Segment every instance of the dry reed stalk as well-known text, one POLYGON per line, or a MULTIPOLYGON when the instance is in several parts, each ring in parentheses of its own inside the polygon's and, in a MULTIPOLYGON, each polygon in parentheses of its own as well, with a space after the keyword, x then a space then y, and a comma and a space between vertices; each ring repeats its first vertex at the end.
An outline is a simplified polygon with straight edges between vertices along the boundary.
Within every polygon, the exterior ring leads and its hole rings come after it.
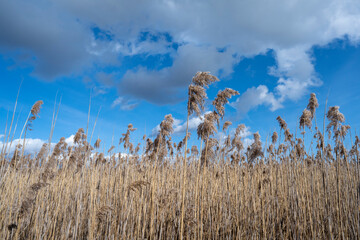
POLYGON ((57 96, 58 92, 57 91, 55 98, 53 113, 52 119, 51 128, 49 136, 48 146, 48 156, 47 156, 48 158, 50 153, 51 147, 52 138, 56 123, 60 107, 62 98, 62 95, 60 98, 59 103, 56 110, 56 104, 57 96))
POLYGON ((180 239, 182 240, 183 238, 184 225, 185 205, 186 180, 186 175, 187 161, 186 163, 187 157, 187 148, 189 123, 189 119, 190 115, 194 112, 199 116, 204 108, 204 102, 207 97, 205 90, 210 84, 219 80, 216 76, 211 75, 207 72, 199 72, 192 78, 192 83, 189 87, 188 93, 187 116, 187 123, 185 137, 185 150, 183 164, 183 178, 182 205, 180 225, 180 239))
MULTIPOLYGON (((1 160, 4 160, 6 156, 7 151, 8 153, 7 147, 9 142, 9 138, 11 134, 12 127, 14 122, 15 115, 17 107, 17 104, 23 80, 20 83, 17 94, 16 100, 14 106, 12 117, 9 130, 8 133, 8 135, 4 135, 5 151, 4 153, 3 150, 1 156, 4 158, 1 160)), ((11 141, 12 143, 12 140, 11 141)), ((10 145, 11 147, 11 144, 10 145)))
MULTIPOLYGON (((283 164, 265 165, 255 164, 251 167, 245 166, 226 167, 218 164, 213 164, 202 172, 198 197, 200 205, 198 212, 202 221, 192 226, 186 224, 184 231, 184 238, 194 236, 205 238, 216 236, 220 238, 231 238, 248 236, 258 238, 265 236, 269 238, 292 237, 297 236, 327 238, 331 227, 332 236, 339 234, 336 205, 337 197, 332 194, 337 190, 335 164, 328 165, 332 168, 323 168, 329 175, 330 183, 323 192, 322 175, 316 169, 320 166, 301 164, 283 164), (324 222, 325 226, 319 223, 331 217, 334 221, 324 222), (194 230, 195 235, 191 235, 189 228, 194 230), (328 216, 325 206, 329 206, 328 216), (327 198, 327 205, 322 203, 327 198), (310 223, 314 223, 311 231, 310 223), (296 213, 297 219, 296 223, 294 217, 296 213), (232 217, 228 218, 228 212, 232 217)), ((42 190, 33 208, 34 219, 38 219, 38 214, 49 220, 56 216, 62 216, 63 223, 54 218, 50 225, 43 224, 37 231, 40 235, 42 231, 51 231, 51 235, 56 234, 57 226, 68 225, 71 220, 71 215, 75 216, 74 221, 70 229, 74 237, 89 236, 84 230, 87 221, 85 215, 90 219, 95 219, 95 230, 97 225, 96 212, 101 206, 111 206, 115 209, 111 214, 111 222, 103 221, 105 225, 101 225, 101 229, 106 236, 115 235, 121 238, 133 238, 150 236, 145 223, 149 220, 151 192, 135 188, 128 196, 128 187, 133 183, 143 181, 142 174, 138 174, 136 164, 128 167, 110 171, 106 168, 89 169, 80 174, 73 175, 71 171, 64 171, 57 177, 58 181, 53 181, 46 191, 42 190), (40 209, 47 204, 51 204, 52 208, 46 208, 46 214, 40 209), (68 206, 76 206, 77 210, 71 207, 72 211, 65 213, 68 206), (101 183, 98 191, 96 186, 100 179, 101 183), (128 225, 120 225, 126 221, 128 225), (138 229, 134 233, 131 228, 138 229), (114 226, 120 226, 119 231, 114 226)), ((154 197, 155 206, 153 237, 159 236, 162 228, 161 238, 170 237, 179 237, 179 231, 174 231, 172 223, 180 218, 181 206, 180 202, 181 190, 179 189, 177 197, 158 197, 160 193, 165 193, 177 186, 181 186, 182 178, 177 172, 182 170, 182 165, 178 165, 177 169, 159 167, 156 172, 158 189, 154 197), (166 205, 159 205, 164 201, 166 205)), ((341 204, 344 237, 352 235, 348 227, 355 227, 351 222, 350 218, 344 217, 345 212, 351 217, 355 216, 353 197, 356 192, 355 185, 350 184, 341 189, 344 199, 341 204)), ((341 183, 353 181, 354 169, 340 165, 341 183)), ((188 185, 187 197, 185 209, 191 209, 191 205, 195 202, 195 186, 188 185)), ((195 181, 197 165, 190 164, 188 169, 187 182, 195 181)), ((7 181, 19 179, 26 179, 28 174, 11 172, 7 181)), ((189 210, 185 211, 184 223, 189 223, 189 210)), ((28 185, 23 182, 19 186, 22 191, 28 189, 28 185)), ((11 193, 17 187, 8 185, 6 192, 11 193)), ((151 177, 153 169, 146 169, 145 175, 151 177)), ((31 219, 29 214, 20 223, 21 225, 31 219)), ((9 195, 5 195, 4 201, 9 202, 9 195)), ((31 179, 35 179, 39 173, 35 172, 31 179)), ((97 237, 98 232, 93 232, 93 238, 97 237)), ((25 200, 22 193, 18 198, 25 200)), ((25 232, 32 231, 30 226, 25 232)), ((0 206, 0 213, 5 208, 0 206)), ((0 222, 5 217, 1 215, 0 222)), ((0 232, 1 237, 4 232, 0 232)))
POLYGON ((20 162, 21 162, 24 154, 25 148, 25 143, 27 130, 32 130, 32 123, 38 116, 39 118, 38 114, 40 113, 40 109, 44 101, 40 100, 36 102, 35 103, 32 107, 29 113, 26 121, 21 132, 19 140, 20 139, 21 141, 22 135, 24 132, 23 146, 20 158, 20 162))

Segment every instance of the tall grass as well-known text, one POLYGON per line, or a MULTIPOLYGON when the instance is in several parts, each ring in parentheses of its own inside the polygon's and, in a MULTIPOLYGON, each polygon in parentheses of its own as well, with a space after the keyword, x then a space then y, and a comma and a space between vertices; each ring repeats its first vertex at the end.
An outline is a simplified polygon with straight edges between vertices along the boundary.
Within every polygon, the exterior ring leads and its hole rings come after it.
MULTIPOLYGON (((95 149, 88 143, 86 133, 83 129, 79 129, 74 138, 75 145, 70 148, 62 138, 49 154, 45 144, 36 157, 20 156, 16 150, 11 159, 0 157, 0 239, 215 239, 360 239, 359 199, 360 195, 359 140, 357 136, 348 150, 343 143, 350 127, 344 124, 345 119, 337 107, 330 107, 327 116, 328 121, 327 132, 330 144, 325 144, 324 135, 316 127, 312 128, 317 104, 316 96, 312 94, 307 109, 299 119, 299 126, 303 131, 303 138, 295 138, 282 118, 278 117, 281 132, 274 133, 268 146, 263 145, 259 134, 255 132, 253 143, 245 149, 241 137, 244 126, 239 124, 234 135, 228 134, 223 143, 214 137, 215 131, 225 130, 232 124, 227 121, 221 129, 220 121, 224 115, 224 106, 236 90, 219 91, 213 112, 207 114, 197 132, 202 142, 202 149, 187 146, 189 135, 175 145, 171 140, 173 118, 168 114, 160 125, 160 131, 155 139, 147 139, 142 153, 138 144, 136 149, 131 141, 131 133, 136 130, 131 123, 120 141, 127 154, 112 153, 113 147, 108 152, 108 158, 96 151, 101 145, 100 139, 96 139, 95 149), (304 145, 305 135, 314 133, 314 142, 304 145), (313 144, 311 153, 304 149, 313 144), (305 133, 305 127, 313 130, 305 133)), ((188 117, 194 113, 201 115, 206 94, 204 89, 216 79, 206 72, 195 76, 189 88, 188 117), (200 94, 195 96, 190 93, 195 89, 200 94)))

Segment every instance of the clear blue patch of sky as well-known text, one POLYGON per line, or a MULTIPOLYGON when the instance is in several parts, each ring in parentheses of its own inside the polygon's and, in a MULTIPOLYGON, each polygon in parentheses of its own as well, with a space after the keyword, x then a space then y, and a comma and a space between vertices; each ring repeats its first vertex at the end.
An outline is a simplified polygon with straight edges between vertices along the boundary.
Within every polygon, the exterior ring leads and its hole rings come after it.
POLYGON ((93 26, 91 29, 93 33, 95 39, 97 40, 110 41, 114 40, 114 36, 110 31, 104 30, 100 28, 97 26, 93 26))

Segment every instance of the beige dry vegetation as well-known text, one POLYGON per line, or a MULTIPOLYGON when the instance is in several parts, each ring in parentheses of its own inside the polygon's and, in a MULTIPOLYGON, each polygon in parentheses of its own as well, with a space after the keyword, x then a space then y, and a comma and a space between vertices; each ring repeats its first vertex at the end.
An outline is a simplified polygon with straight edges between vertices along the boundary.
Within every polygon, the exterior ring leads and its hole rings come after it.
MULTIPOLYGON (((155 139, 144 137, 143 148, 135 147, 131 141, 131 133, 136 130, 131 123, 120 141, 127 154, 113 153, 113 146, 106 152, 110 156, 105 158, 103 152, 97 152, 102 142, 97 138, 94 148, 88 143, 85 131, 80 128, 74 138, 75 145, 70 147, 62 138, 50 153, 46 143, 35 158, 25 155, 22 146, 18 146, 12 157, 3 148, 0 161, 0 239, 251 239, 360 239, 360 218, 359 213, 360 189, 359 152, 360 142, 357 136, 350 147, 345 148, 345 140, 350 127, 343 124, 345 120, 338 107, 330 107, 326 117, 329 121, 327 128, 328 139, 316 126, 315 112, 318 106, 315 94, 311 95, 307 108, 299 119, 299 126, 303 131, 302 139, 294 137, 281 117, 277 118, 281 131, 272 133, 271 142, 262 144, 259 133, 254 133, 254 142, 245 150, 241 135, 245 125, 238 125, 233 136, 227 128, 232 124, 227 121, 220 127, 220 121, 224 116, 224 106, 230 97, 239 93, 229 88, 220 92, 213 102, 214 110, 206 115, 197 132, 201 142, 200 152, 196 146, 188 147, 187 142, 190 135, 187 128, 185 138, 177 144, 171 141, 174 119, 168 114, 161 123, 159 132, 155 139), (227 136, 222 142, 215 138, 214 134, 222 129, 227 136), (314 143, 304 144, 306 134, 314 135, 314 143)), ((208 73, 198 73, 189 88, 188 114, 202 114, 207 87, 218 79, 208 73)), ((42 102, 30 114, 29 121, 34 121, 39 113, 42 102)))

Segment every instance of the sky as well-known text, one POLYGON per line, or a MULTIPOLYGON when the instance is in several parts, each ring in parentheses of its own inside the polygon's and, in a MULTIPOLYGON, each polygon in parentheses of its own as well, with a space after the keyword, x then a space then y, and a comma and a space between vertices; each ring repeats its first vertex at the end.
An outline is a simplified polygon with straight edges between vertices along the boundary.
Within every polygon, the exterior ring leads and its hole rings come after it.
MULTIPOLYGON (((29 141, 28 148, 34 153, 49 137, 55 105, 60 106, 52 141, 57 142, 62 136, 70 140, 79 127, 88 128, 89 136, 93 133, 92 141, 99 137, 102 141, 104 149, 116 144, 131 122, 137 130, 131 136, 135 142, 141 141, 143 135, 154 136, 158 125, 166 114, 172 114, 175 119, 175 132, 173 138, 178 141, 184 137, 186 118, 187 88, 197 71, 207 71, 221 79, 207 90, 208 98, 205 111, 212 111, 211 102, 219 90, 229 87, 239 91, 240 95, 232 98, 227 106, 224 120, 232 121, 234 128, 242 122, 248 127, 244 137, 251 139, 250 134, 259 131, 263 142, 279 128, 275 118, 280 115, 285 119, 293 132, 301 132, 298 128, 299 117, 306 106, 310 93, 316 93, 320 104, 317 114, 318 123, 322 125, 326 99, 329 106, 339 105, 354 135, 359 130, 360 70, 360 2, 355 0, 290 0, 286 1, 272 0, 183 1, 169 0, 140 1, 118 0, 63 0, 51 1, 0 0, 0 144, 4 141, 3 137, 12 117, 17 94, 20 89, 15 118, 17 126, 14 138, 18 138, 32 105, 39 99, 44 102, 38 119, 34 121, 32 131, 26 134, 29 141), (88 122, 90 104, 90 117, 88 122)), ((199 144, 195 130, 201 119, 195 116, 190 116, 190 129, 193 133, 190 143, 199 144)))

